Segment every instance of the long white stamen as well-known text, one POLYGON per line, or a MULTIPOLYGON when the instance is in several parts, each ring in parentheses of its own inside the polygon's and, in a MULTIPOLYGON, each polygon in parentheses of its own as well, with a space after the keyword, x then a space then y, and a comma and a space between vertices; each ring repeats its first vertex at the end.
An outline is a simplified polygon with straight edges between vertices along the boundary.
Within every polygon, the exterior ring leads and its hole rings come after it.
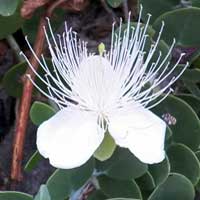
POLYGON ((98 114, 99 123, 101 127, 105 128, 105 118, 110 112, 127 111, 132 107, 132 109, 141 106, 149 109, 155 106, 165 99, 172 91, 171 86, 181 75, 187 67, 187 64, 180 73, 175 77, 171 77, 184 54, 182 54, 173 67, 169 69, 170 64, 169 59, 175 44, 175 39, 163 59, 161 51, 154 62, 152 60, 158 47, 164 26, 164 21, 162 24, 156 40, 154 41, 149 50, 145 52, 147 41, 151 39, 148 33, 148 29, 150 21, 151 15, 148 15, 147 21, 145 25, 141 24, 142 12, 141 6, 138 22, 135 27, 131 26, 130 17, 130 12, 126 29, 124 31, 121 19, 117 35, 115 32, 115 25, 113 24, 110 50, 96 58, 93 54, 88 52, 86 43, 81 41, 77 38, 77 34, 67 27, 65 23, 65 32, 61 35, 54 36, 49 19, 48 19, 48 26, 53 43, 52 44, 45 28, 44 31, 48 46, 52 59, 52 69, 49 68, 43 56, 41 60, 37 57, 28 41, 26 41, 31 51, 41 66, 45 73, 45 77, 38 73, 31 64, 23 53, 22 54, 37 77, 47 86, 48 92, 44 91, 28 76, 38 90, 47 97, 54 101, 62 109, 66 106, 72 106, 81 109, 94 112, 98 114))

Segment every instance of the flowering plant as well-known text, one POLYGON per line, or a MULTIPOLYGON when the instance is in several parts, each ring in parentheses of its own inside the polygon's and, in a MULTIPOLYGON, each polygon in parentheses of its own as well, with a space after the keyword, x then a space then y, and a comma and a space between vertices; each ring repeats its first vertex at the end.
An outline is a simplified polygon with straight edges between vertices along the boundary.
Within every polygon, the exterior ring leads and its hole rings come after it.
MULTIPOLYGON (((199 197, 200 165, 200 154, 199 150, 200 140, 200 125, 199 121, 200 111, 199 89, 200 73, 198 68, 199 60, 199 24, 200 12, 197 1, 177 1, 139 0, 144 5, 139 8, 138 3, 134 0, 109 0, 101 1, 75 0, 39 1, 27 0, 20 4, 15 0, 8 6, 0 6, 0 23, 2 28, 0 35, 15 54, 14 62, 21 62, 7 71, 3 77, 2 84, 8 94, 20 99, 20 105, 16 103, 16 126, 13 143, 13 151, 10 180, 5 178, 5 174, 0 172, 0 180, 3 176, 3 187, 0 181, 1 190, 12 189, 27 192, 5 191, 0 192, 0 200, 62 200, 66 199, 75 200, 121 200, 134 199, 155 200, 176 199, 193 200, 199 197), (28 112, 33 123, 38 126, 37 130, 31 130, 32 125, 28 125, 28 112), (27 147, 35 151, 32 156, 28 155, 27 147), (16 27, 21 27, 20 31, 11 36, 16 27), (23 155, 27 161, 27 154, 29 159, 24 168, 23 155), (74 12, 65 12, 66 9, 74 12), (40 21, 36 21, 39 15, 40 21), (14 18, 16 23, 10 20, 14 18), (28 35, 25 39, 23 34, 28 35)), ((9 163, 7 159, 9 144, 7 135, 2 136, 0 131, 0 166, 2 172, 6 172, 9 163)), ((2 121, 1 126, 9 116, 8 109, 2 109, 0 103, 0 111, 7 110, 2 121)), ((0 40, 0 50, 4 48, 0 40)), ((4 103, 9 106, 9 100, 4 103)), ((2 0, 1 5, 5 5, 2 0)))
MULTIPOLYGON (((58 35, 58 43, 54 36, 50 25, 51 36, 54 42, 52 46, 45 29, 45 33, 52 59, 53 72, 51 72, 44 58, 42 63, 36 55, 36 58, 45 72, 45 79, 38 74, 28 60, 26 56, 22 53, 32 69, 40 79, 48 87, 48 93, 44 91, 33 82, 34 85, 46 96, 57 104, 60 110, 56 115, 39 126, 37 134, 37 146, 39 151, 44 157, 49 158, 51 164, 56 167, 66 169, 78 167, 88 161, 103 141, 105 133, 108 131, 117 145, 127 148, 138 158, 143 162, 151 164, 160 162, 165 158, 164 145, 166 127, 165 122, 148 110, 162 101, 172 90, 170 87, 181 75, 187 66, 187 64, 178 75, 170 77, 173 73, 182 58, 182 54, 175 65, 169 70, 170 63, 166 63, 175 43, 174 41, 165 58, 161 60, 161 51, 155 62, 150 62, 157 48, 163 29, 164 23, 163 23, 157 39, 151 46, 147 55, 144 49, 148 37, 147 30, 149 24, 150 14, 144 28, 140 23, 142 10, 141 8, 138 24, 135 28, 130 26, 130 14, 128 21, 126 30, 122 33, 122 23, 121 21, 117 36, 113 26, 111 46, 109 51, 100 52, 100 55, 89 53, 85 42, 80 41, 77 43, 76 33, 69 29, 65 25, 65 31, 62 36, 58 35)), ((29 46, 35 56, 34 52, 29 44, 29 46)))

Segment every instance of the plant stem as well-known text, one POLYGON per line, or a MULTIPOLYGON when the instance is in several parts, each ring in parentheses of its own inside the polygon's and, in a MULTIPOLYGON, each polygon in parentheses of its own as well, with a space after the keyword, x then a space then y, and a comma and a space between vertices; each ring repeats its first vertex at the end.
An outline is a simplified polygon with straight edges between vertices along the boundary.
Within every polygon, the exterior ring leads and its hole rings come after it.
MULTIPOLYGON (((18 116, 16 116, 17 121, 16 122, 16 128, 14 137, 13 148, 13 154, 11 170, 11 179, 13 182, 13 184, 18 181, 22 181, 22 167, 23 151, 25 139, 29 113, 32 96, 33 86, 31 82, 28 78, 24 77, 23 92, 18 116)), ((39 26, 38 24, 38 29, 34 46, 34 50, 37 57, 40 57, 44 47, 45 35, 43 29, 43 27, 45 27, 47 23, 46 17, 50 18, 55 8, 67 1, 65 0, 59 0, 55 1, 51 1, 53 2, 47 6, 45 14, 40 18, 39 26)), ((30 57, 30 62, 36 71, 39 65, 35 57, 32 55, 31 59, 30 57)), ((26 72, 26 74, 30 74, 30 75, 33 81, 35 79, 35 75, 29 67, 26 72)))

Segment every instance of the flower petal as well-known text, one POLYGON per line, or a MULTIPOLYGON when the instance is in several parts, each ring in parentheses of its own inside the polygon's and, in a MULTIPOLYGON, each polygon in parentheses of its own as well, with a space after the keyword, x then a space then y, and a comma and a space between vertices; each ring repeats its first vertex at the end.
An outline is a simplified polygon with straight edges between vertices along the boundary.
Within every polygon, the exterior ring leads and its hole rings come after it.
POLYGON ((166 126, 165 122, 163 121, 150 111, 144 108, 139 107, 130 112, 123 114, 116 114, 112 117, 110 115, 109 122, 109 131, 115 140, 116 143, 120 146, 128 148, 138 159, 145 163, 151 164, 161 162, 165 156, 164 145, 166 126))
POLYGON ((97 116, 91 113, 83 111, 66 108, 61 110, 55 115, 51 118, 40 125, 37 132, 37 146, 39 151, 45 158, 49 158, 51 164, 58 168, 68 169, 72 168, 77 167, 83 164, 90 158, 101 143, 104 136, 104 132, 97 123, 97 116))

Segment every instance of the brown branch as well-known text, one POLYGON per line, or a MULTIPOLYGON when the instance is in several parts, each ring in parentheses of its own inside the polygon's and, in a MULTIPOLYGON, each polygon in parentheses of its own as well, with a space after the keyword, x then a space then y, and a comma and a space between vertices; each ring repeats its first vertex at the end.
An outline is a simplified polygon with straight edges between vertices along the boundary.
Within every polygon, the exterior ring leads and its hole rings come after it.
MULTIPOLYGON (((28 78, 24 78, 24 84, 20 107, 18 116, 16 116, 17 119, 16 124, 16 128, 14 137, 13 150, 13 154, 11 170, 11 179, 14 181, 18 181, 22 180, 22 165, 21 167, 23 156, 23 151, 26 133, 28 119, 32 95, 33 86, 31 82, 28 78)), ((43 50, 44 45, 45 37, 43 30, 43 27, 46 26, 47 20, 46 22, 46 17, 51 17, 52 14, 55 8, 61 4, 62 3, 67 1, 65 0, 60 0, 56 1, 51 1, 53 2, 47 6, 46 12, 41 18, 39 24, 35 42, 34 47, 34 51, 39 58, 43 50)), ((38 67, 38 63, 34 56, 32 55, 30 62, 36 71, 38 67)), ((35 76, 34 72, 29 68, 28 67, 26 74, 30 74, 33 80, 34 80, 35 76)))

